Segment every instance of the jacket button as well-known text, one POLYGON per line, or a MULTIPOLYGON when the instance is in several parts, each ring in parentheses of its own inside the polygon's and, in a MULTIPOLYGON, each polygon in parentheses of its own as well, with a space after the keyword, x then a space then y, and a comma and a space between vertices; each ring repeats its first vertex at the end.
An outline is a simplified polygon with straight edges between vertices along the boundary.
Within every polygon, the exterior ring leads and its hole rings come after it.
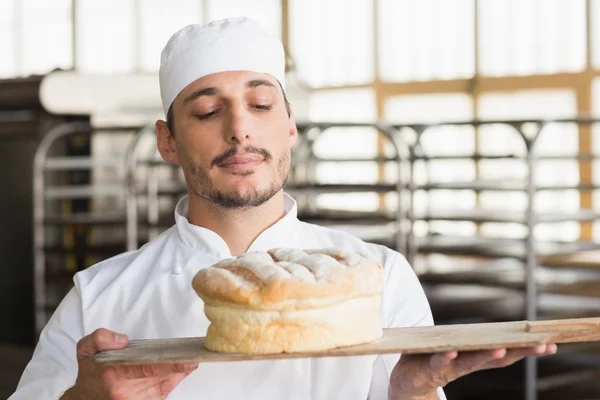
POLYGON ((175 264, 172 269, 172 273, 176 275, 178 275, 182 273, 183 271, 183 269, 181 265, 179 264, 175 264))

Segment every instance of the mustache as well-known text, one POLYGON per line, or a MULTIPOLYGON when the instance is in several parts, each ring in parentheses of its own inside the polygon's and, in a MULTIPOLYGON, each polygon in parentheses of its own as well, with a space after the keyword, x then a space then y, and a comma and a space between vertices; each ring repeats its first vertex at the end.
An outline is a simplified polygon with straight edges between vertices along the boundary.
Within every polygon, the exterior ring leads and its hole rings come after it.
MULTIPOLYGON (((211 168, 217 166, 226 162, 230 158, 240 153, 240 149, 235 147, 234 147, 217 156, 212 160, 211 164, 211 168)), ((265 149, 260 149, 252 146, 248 146, 243 148, 245 154, 258 154, 262 156, 267 161, 271 160, 273 155, 265 149)))

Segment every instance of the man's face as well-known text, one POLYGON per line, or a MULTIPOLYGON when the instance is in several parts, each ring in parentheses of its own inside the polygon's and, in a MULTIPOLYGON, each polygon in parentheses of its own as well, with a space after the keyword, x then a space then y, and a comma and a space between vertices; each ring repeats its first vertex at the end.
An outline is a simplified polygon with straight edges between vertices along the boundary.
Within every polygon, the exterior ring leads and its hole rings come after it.
POLYGON ((202 198, 222 207, 239 209, 260 206, 281 190, 288 176, 290 165, 290 150, 296 139, 297 133, 294 121, 288 115, 283 94, 277 80, 270 75, 246 71, 235 71, 218 73, 206 76, 190 84, 178 95, 173 104, 173 132, 169 132, 162 120, 157 123, 158 142, 159 150, 166 161, 181 165, 191 194, 202 198))

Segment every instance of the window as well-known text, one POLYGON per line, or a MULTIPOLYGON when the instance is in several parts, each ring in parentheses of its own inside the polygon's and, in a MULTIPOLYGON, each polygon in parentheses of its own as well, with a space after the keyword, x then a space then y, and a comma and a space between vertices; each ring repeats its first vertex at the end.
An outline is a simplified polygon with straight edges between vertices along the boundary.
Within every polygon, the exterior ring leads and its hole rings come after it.
POLYGON ((207 12, 206 21, 235 17, 249 17, 254 19, 268 32, 281 37, 281 5, 280 0, 205 0, 207 3, 206 10, 207 12))
POLYGON ((136 28, 134 4, 133 0, 78 0, 77 16, 78 20, 77 29, 77 46, 76 61, 78 70, 90 73, 103 73, 130 72, 135 70, 137 50, 134 40, 136 28))
POLYGON ((589 11, 590 13, 591 25, 590 27, 592 40, 590 44, 591 50, 592 51, 591 58, 592 66, 596 69, 600 69, 600 0, 591 0, 590 3, 591 6, 589 11))
POLYGON ((0 0, 0 55, 0 77, 25 76, 33 74, 44 74, 56 68, 68 69, 72 67, 71 57, 72 47, 71 0, 58 0, 51 2, 40 0, 0 0))
POLYGON ((20 56, 16 55, 16 27, 15 23, 16 17, 16 0, 0 0, 0 54, 4 55, 0 62, 0 78, 9 77, 16 75, 18 70, 20 56))
POLYGON ((370 83, 374 77, 373 46, 373 4, 371 0, 290 0, 290 36, 291 56, 296 60, 299 78, 314 87, 370 83), (344 10, 341 18, 340 10, 344 10))
POLYGON ((532 74, 580 71, 585 68, 586 58, 586 15, 585 0, 506 0, 502 1, 478 1, 478 49, 480 74, 491 76, 522 75, 532 74))
POLYGON ((160 58, 161 52, 170 37, 177 31, 190 24, 199 23, 202 21, 202 11, 201 2, 194 0, 173 0, 169 1, 161 0, 145 0, 139 2, 140 22, 141 69, 145 71, 157 72, 160 65, 160 58))
POLYGON ((474 72, 474 0, 380 0, 378 21, 380 50, 379 51, 379 67, 381 79, 388 81, 416 81, 470 77, 474 72))
POLYGON ((72 45, 71 0, 58 0, 50 2, 43 0, 21 0, 22 14, 21 34, 22 41, 21 58, 21 70, 23 75, 47 73, 55 68, 68 69, 72 67, 71 59, 72 45))

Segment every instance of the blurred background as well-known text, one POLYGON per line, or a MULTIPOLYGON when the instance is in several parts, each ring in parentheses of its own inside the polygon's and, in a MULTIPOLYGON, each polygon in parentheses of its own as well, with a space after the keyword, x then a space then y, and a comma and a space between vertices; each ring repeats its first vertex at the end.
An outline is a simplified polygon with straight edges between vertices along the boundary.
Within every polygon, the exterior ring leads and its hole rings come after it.
MULTIPOLYGON (((173 206, 186 190, 180 171, 162 162, 155 149, 153 122, 162 116, 157 77, 161 50, 172 33, 186 25, 235 16, 250 16, 282 40, 287 52, 287 92, 301 133, 286 190, 298 200, 300 219, 346 230, 368 241, 384 244, 404 254, 422 280, 438 324, 600 316, 600 29, 600 0, 39 0, 0 0, 0 255, 3 260, 0 299, 0 399, 10 396, 49 316, 72 285, 73 274, 101 260, 142 245, 173 224, 173 206)), ((447 387, 448 399, 600 399, 600 346, 587 344, 562 346, 558 355, 465 377, 447 387)))

